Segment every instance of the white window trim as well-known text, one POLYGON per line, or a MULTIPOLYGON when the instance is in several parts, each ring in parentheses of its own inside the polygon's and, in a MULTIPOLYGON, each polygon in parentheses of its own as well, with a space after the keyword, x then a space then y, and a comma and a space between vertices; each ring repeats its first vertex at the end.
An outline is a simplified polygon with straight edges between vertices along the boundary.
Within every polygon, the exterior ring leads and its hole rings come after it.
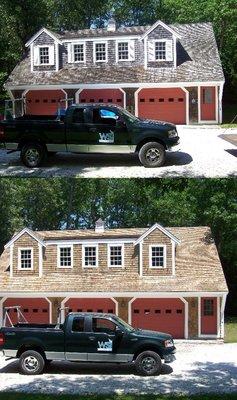
POLYGON ((109 268, 124 268, 124 245, 123 243, 119 243, 115 242, 107 245, 107 264, 109 268), (122 265, 111 265, 110 251, 111 247, 121 247, 122 259, 122 265))
POLYGON ((18 270, 25 271, 31 271, 35 268, 33 268, 34 264, 34 256, 33 247, 22 247, 18 248, 18 270), (31 250, 31 268, 22 268, 21 265, 21 251, 25 251, 23 250, 31 250))
POLYGON ((82 267, 86 269, 88 268, 92 268, 93 269, 98 268, 98 244, 90 243, 86 243, 88 244, 83 244, 82 247, 82 267), (87 247, 95 247, 96 249, 96 264, 95 266, 91 265, 85 265, 85 248, 87 247))
POLYGON ((129 43, 133 41, 129 40, 123 40, 121 39, 116 41, 116 63, 131 61, 135 61, 132 59, 131 58, 129 54, 129 43), (118 51, 118 47, 119 43, 127 43, 128 45, 128 59, 126 59, 120 60, 119 58, 118 51))
POLYGON ((73 42, 72 45, 72 60, 73 60, 72 62, 76 64, 85 64, 86 62, 86 43, 83 41, 79 41, 77 42, 73 42), (83 54, 84 60, 82 61, 75 61, 75 54, 74 49, 75 45, 83 45, 83 54))
MULTIPOLYGON (((50 52, 49 50, 50 46, 48 45, 37 45, 37 46, 39 53, 39 64, 36 66, 50 66, 53 64, 47 63, 41 63, 40 60, 40 48, 48 48, 49 54, 50 52)), ((50 58, 50 53, 49 56, 50 58)))
POLYGON ((66 245, 58 245, 57 248, 57 268, 64 269, 72 269, 73 267, 73 245, 68 245, 64 244, 66 245), (61 266, 60 263, 60 249, 62 249, 63 248, 70 248, 71 250, 71 265, 69 266, 61 266))
POLYGON ((166 262, 167 256, 167 249, 165 244, 159 244, 154 243, 149 245, 149 268, 152 269, 160 269, 162 270, 167 268, 166 262), (164 252, 164 265, 162 266, 152 266, 152 247, 162 247, 164 252))
POLYGON ((108 42, 106 41, 94 41, 93 44, 93 60, 95 64, 100 63, 108 63, 108 42), (106 58, 105 60, 96 60, 96 45, 98 44, 105 44, 106 58))
POLYGON ((167 45, 168 39, 155 39, 154 42, 154 56, 155 62, 167 62, 167 57, 166 59, 167 53, 166 55, 167 49, 167 45), (155 46, 156 48, 156 43, 161 43, 159 42, 164 42, 166 43, 165 50, 165 59, 156 59, 156 53, 155 46))

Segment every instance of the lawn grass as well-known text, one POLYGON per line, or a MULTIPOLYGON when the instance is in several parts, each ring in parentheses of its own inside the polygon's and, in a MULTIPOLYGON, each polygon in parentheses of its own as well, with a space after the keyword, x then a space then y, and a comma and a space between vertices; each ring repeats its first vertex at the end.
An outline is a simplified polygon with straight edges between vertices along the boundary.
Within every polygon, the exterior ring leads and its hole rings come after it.
POLYGON ((225 324, 225 337, 224 341, 227 343, 232 343, 237 342, 237 317, 230 317, 226 319, 225 324))
POLYGON ((237 128, 237 104, 223 104, 223 123, 219 126, 222 128, 237 128), (233 122, 233 120, 236 115, 236 118, 233 122))
POLYGON ((0 392, 0 399, 3 400, 65 400, 237 400, 237 393, 229 394, 223 394, 219 395, 215 394, 205 394, 189 396, 187 395, 125 395, 103 395, 99 396, 95 395, 82 396, 78 395, 49 395, 17 393, 6 393, 0 392))

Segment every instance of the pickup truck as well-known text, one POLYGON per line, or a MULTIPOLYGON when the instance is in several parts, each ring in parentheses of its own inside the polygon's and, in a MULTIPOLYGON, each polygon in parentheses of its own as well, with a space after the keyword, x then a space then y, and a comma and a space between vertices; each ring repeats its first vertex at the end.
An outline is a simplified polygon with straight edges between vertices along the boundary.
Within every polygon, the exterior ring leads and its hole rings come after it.
POLYGON ((117 316, 113 314, 91 313, 69 313, 65 319, 64 323, 55 325, 19 324, 9 327, 4 327, 0 329, 0 349, 7 358, 19 358, 20 371, 24 374, 31 375, 40 374, 48 363, 55 360, 59 361, 117 363, 135 364, 136 369, 139 374, 149 376, 161 373, 162 363, 162 359, 166 362, 172 362, 175 358, 174 354, 176 349, 171 335, 154 331, 135 329, 117 316))
POLYGON ((141 164, 147 167, 159 167, 165 163, 166 150, 171 150, 171 148, 179 143, 179 139, 176 126, 170 123, 148 120, 143 120, 134 116, 126 110, 118 106, 113 105, 93 104, 79 104, 68 107, 64 115, 52 116, 41 116, 27 115, 17 118, 0 121, 0 143, 4 144, 4 147, 11 152, 16 151, 20 151, 22 161, 27 167, 32 168, 38 167, 42 164, 47 155, 59 152, 86 153, 137 153, 139 157, 141 164))

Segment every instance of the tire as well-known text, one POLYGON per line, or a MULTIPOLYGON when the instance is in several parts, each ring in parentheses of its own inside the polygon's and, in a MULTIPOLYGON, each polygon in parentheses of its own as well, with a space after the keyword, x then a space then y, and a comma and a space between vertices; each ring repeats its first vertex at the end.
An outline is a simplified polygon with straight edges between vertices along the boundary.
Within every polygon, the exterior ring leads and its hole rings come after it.
POLYGON ((45 361, 42 355, 36 351, 30 350, 23 352, 19 360, 20 369, 21 373, 22 373, 26 375, 36 375, 41 374, 45 366, 45 361))
POLYGON ((45 158, 46 154, 46 152, 43 146, 39 144, 35 143, 29 143, 24 146, 21 151, 21 159, 25 166, 29 168, 35 168, 40 166, 45 158))
POLYGON ((157 142, 149 142, 144 144, 141 148, 139 152, 139 159, 142 165, 146 167, 153 168, 162 166, 164 163, 166 154, 165 149, 163 145, 157 142))
POLYGON ((151 351, 144 351, 138 355, 135 361, 135 365, 137 372, 141 375, 146 376, 150 376, 160 374, 162 365, 161 359, 159 355, 155 352, 151 351))

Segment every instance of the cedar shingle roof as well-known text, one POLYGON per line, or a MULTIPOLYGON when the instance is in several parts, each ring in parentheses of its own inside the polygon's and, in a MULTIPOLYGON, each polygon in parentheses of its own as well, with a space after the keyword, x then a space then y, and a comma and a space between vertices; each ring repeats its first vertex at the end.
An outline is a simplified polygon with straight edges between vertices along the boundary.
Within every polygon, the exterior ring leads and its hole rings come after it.
MULTIPOLYGON (((103 83, 107 84, 120 83, 148 83, 152 82, 156 83, 187 82, 224 81, 224 76, 213 30, 211 23, 195 23, 197 24, 169 25, 181 38, 178 43, 177 64, 177 68, 150 68, 146 69, 142 66, 134 66, 128 67, 112 65, 102 65, 89 68, 68 64, 56 72, 31 72, 31 65, 29 52, 25 57, 15 68, 6 82, 6 86, 33 85, 51 85, 103 83)), ((97 37, 118 35, 130 35, 135 34, 142 35, 150 26, 144 27, 129 27, 120 28, 115 32, 109 32, 105 29, 83 30, 75 32, 65 32, 61 34, 60 39, 97 37)))
MULTIPOLYGON (((175 292, 179 291, 192 292, 199 291, 213 292, 228 291, 219 257, 217 251, 216 247, 211 236, 211 230, 207 227, 173 227, 167 229, 174 235, 181 240, 181 244, 176 247, 176 275, 168 277, 140 277, 138 273, 129 273, 122 269, 114 274, 109 271, 103 272, 94 271, 93 274, 85 272, 80 275, 71 273, 69 274, 53 273, 45 275, 41 278, 33 276, 10 278, 8 269, 9 265, 9 250, 5 250, 0 258, 0 293, 23 292, 56 292, 79 292, 165 292, 170 291, 175 292)), ((147 228, 141 229, 128 228, 130 229, 110 229, 100 236, 91 230, 38 232, 39 236, 45 239, 73 239, 103 237, 120 237, 133 236, 137 238, 148 229, 147 228)))

